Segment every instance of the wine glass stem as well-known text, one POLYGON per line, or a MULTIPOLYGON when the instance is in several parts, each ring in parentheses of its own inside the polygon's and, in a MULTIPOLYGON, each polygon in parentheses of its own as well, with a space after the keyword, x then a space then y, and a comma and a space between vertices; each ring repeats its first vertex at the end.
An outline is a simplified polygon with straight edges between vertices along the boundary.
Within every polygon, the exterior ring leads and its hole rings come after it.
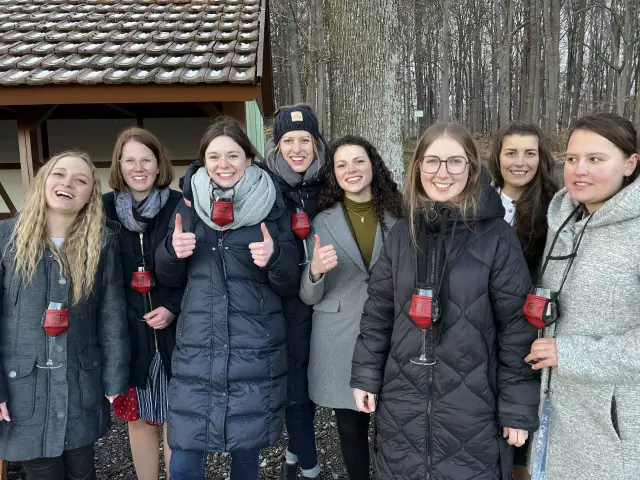
POLYGON ((426 358, 426 329, 423 328, 422 331, 422 357, 425 358, 426 358))
POLYGON ((52 362, 52 360, 51 358, 54 341, 54 337, 53 336, 49 336, 49 348, 47 358, 48 358, 48 362, 52 362))

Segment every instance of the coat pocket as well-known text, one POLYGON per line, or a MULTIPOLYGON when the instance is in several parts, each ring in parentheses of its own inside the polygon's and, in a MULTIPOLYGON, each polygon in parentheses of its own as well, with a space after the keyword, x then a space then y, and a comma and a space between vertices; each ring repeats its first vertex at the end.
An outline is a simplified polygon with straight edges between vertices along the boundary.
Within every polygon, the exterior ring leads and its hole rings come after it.
POLYGON ((324 299, 313 306, 314 311, 318 311, 328 313, 337 313, 339 310, 340 301, 336 299, 324 299))
POLYGON ((7 385, 8 395, 7 407, 12 421, 23 421, 28 420, 34 416, 36 396, 36 385, 37 369, 35 368, 36 358, 6 358, 1 360, 7 385))
POLYGON ((101 407, 104 397, 104 389, 102 384, 101 371, 101 353, 99 348, 95 348, 84 352, 78 353, 79 365, 79 383, 82 407, 86 410, 97 410, 101 407))

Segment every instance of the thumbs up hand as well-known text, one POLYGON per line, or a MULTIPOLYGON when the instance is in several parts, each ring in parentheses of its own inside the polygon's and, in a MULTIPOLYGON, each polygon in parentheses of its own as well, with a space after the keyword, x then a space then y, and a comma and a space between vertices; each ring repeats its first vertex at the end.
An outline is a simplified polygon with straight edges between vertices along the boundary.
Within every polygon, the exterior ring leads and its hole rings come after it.
POLYGON ((182 219, 180 214, 176 214, 174 231, 172 237, 172 245, 178 259, 183 259, 192 255, 196 245, 196 237, 194 233, 187 232, 183 232, 182 219))
POLYGON ((254 242, 249 245, 250 251, 255 264, 259 267, 263 268, 266 266, 274 252, 274 242, 264 222, 261 225, 261 230, 264 238, 262 242, 254 242))
POLYGON ((315 242, 312 261, 310 268, 310 272, 313 280, 316 281, 324 274, 336 267, 338 263, 338 259, 337 254, 333 245, 321 246, 320 236, 315 233, 315 242))

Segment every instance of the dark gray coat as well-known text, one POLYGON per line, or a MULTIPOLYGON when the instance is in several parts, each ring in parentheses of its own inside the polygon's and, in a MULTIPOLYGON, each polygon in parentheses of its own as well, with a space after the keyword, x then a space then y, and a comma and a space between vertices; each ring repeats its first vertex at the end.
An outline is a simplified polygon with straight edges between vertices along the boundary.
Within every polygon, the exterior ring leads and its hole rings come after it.
POLYGON ((69 329, 57 336, 51 353, 53 361, 64 366, 56 369, 38 369, 35 364, 45 364, 48 338, 42 328, 43 316, 49 301, 69 301, 72 295, 70 283, 61 277, 59 265, 49 250, 45 252, 31 283, 24 282, 15 273, 14 255, 6 247, 15 224, 15 219, 0 221, 0 281, 0 403, 6 402, 12 422, 0 422, 0 458, 15 461, 60 456, 62 452, 91 444, 104 435, 109 424, 110 406, 104 394, 113 395, 126 392, 128 373, 129 349, 123 282, 117 242, 110 234, 102 251, 94 293, 88 298, 69 308, 69 329))

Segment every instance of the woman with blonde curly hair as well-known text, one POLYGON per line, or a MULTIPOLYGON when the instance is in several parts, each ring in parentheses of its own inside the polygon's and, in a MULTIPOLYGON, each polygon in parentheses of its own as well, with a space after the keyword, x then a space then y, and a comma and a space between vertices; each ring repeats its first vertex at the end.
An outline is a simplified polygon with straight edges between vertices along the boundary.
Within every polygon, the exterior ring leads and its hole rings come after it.
POLYGON ((22 461, 29 480, 95 479, 93 443, 106 433, 109 422, 109 402, 127 389, 129 351, 123 282, 117 243, 105 225, 99 179, 88 154, 68 150, 56 156, 41 168, 26 196, 24 205, 18 217, 0 222, 0 457, 12 461, 22 461))

